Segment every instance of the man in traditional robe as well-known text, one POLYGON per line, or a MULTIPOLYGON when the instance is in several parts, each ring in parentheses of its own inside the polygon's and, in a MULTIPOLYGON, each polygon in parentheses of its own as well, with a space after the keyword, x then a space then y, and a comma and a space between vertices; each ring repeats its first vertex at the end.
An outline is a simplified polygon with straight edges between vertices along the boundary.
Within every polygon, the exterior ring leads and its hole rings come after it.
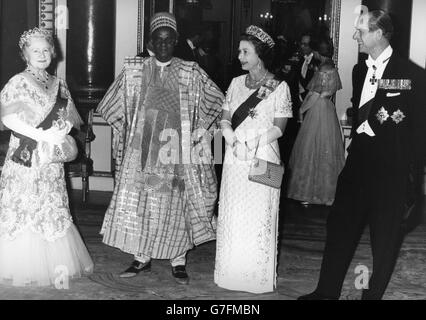
POLYGON ((119 276, 124 277, 134 277, 142 271, 150 271, 151 259, 169 259, 172 267, 172 275, 178 283, 187 284, 189 279, 186 269, 186 254, 193 246, 215 239, 216 221, 213 213, 217 195, 217 182, 212 161, 210 138, 219 124, 221 108, 225 96, 196 62, 188 62, 172 56, 177 40, 177 29, 175 16, 165 12, 156 14, 151 18, 150 31, 152 45, 155 56, 146 58, 137 57, 126 60, 123 70, 112 85, 96 110, 113 127, 113 153, 116 163, 115 186, 112 199, 105 216, 101 232, 105 244, 118 248, 135 256, 131 266, 119 276))

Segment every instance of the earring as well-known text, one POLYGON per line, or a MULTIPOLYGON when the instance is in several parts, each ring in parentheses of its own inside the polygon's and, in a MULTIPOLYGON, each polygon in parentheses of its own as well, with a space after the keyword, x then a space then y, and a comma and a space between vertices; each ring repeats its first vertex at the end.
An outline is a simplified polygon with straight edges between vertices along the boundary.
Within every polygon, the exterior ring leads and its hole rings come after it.
POLYGON ((260 72, 261 69, 261 65, 260 61, 258 61, 257 68, 260 72))

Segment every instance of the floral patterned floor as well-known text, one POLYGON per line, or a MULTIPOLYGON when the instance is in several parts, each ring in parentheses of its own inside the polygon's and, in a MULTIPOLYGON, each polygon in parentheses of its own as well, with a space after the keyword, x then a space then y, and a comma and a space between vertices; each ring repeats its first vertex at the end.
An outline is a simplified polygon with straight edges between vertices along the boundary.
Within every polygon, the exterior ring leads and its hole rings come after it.
MULTIPOLYGON (((101 243, 99 232, 108 197, 102 194, 95 203, 90 203, 86 206, 76 205, 74 209, 76 221, 95 263, 95 272, 91 276, 70 280, 69 289, 41 288, 19 288, 0 286, 0 299, 47 299, 70 300, 74 299, 93 300, 120 300, 124 299, 163 300, 214 300, 230 299, 237 300, 293 300, 298 296, 312 291, 315 287, 320 268, 325 235, 324 226, 328 208, 322 207, 304 208, 292 203, 286 203, 284 206, 282 222, 278 271, 277 290, 273 293, 258 295, 241 292, 230 291, 217 287, 213 282, 215 242, 209 242, 189 252, 187 269, 191 279, 189 286, 178 285, 174 282, 168 261, 154 260, 151 272, 129 279, 120 279, 117 274, 127 268, 132 260, 131 256, 101 243)), ((426 225, 421 225, 406 238, 395 271, 384 298, 392 300, 407 299, 426 299, 426 225)), ((370 248, 366 231, 359 246, 347 275, 341 299, 359 299, 361 292, 355 288, 355 268, 359 263, 371 267, 370 248)))

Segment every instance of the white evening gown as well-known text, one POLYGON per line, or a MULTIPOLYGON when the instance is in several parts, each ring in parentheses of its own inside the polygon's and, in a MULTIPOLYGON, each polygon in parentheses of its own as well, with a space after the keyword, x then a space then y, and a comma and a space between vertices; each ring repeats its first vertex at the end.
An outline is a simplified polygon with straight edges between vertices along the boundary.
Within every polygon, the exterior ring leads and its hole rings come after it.
MULTIPOLYGON (((15 286, 47 286, 56 284, 66 277, 71 278, 80 276, 93 271, 93 262, 72 220, 69 209, 69 205, 64 173, 64 165, 60 163, 52 163, 40 166, 34 164, 29 168, 13 161, 11 157, 20 144, 20 139, 11 134, 9 147, 1 174, 0 183, 0 283, 9 284, 15 286)), ((68 106, 60 110, 62 117, 67 117, 74 106, 65 83, 57 78, 53 90, 46 92, 33 85, 24 74, 18 74, 9 81, 1 93, 1 112, 7 111, 9 106, 13 106, 18 103, 26 106, 20 111, 16 111, 29 125, 36 127, 52 110, 58 95, 68 98, 68 106)), ((34 150, 33 156, 36 157, 38 151, 34 150)))
MULTIPOLYGON (((276 283, 278 220, 280 190, 256 183, 248 180, 250 161, 241 161, 234 157, 231 147, 227 146, 225 154, 220 192, 217 237, 216 261, 215 265, 214 280, 217 285, 226 289, 256 293, 273 292, 276 283)), ((270 95, 256 106, 254 119, 248 116, 235 131, 240 141, 248 140, 272 127, 274 117, 292 117, 290 92, 287 84, 283 81, 270 95)), ((232 113, 256 90, 250 90, 245 85, 245 75, 233 79, 229 88, 223 109, 232 113)), ((278 163, 279 148, 277 141, 258 149, 257 157, 278 163)))

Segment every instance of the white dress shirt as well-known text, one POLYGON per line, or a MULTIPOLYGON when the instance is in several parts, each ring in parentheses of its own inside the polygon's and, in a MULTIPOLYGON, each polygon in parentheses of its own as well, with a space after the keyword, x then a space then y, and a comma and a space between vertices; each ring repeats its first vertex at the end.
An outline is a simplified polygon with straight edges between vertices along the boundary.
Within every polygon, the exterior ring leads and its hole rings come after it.
MULTIPOLYGON (((381 79, 386 67, 393 52, 393 48, 389 45, 380 55, 375 61, 370 55, 366 62, 368 69, 364 83, 360 101, 359 108, 361 108, 369 101, 375 97, 377 91, 378 85, 378 79, 381 79), (371 81, 374 75, 377 80, 373 84, 371 81), (373 70, 375 66, 376 70, 373 70)), ((375 135, 368 122, 366 119, 357 129, 356 131, 358 134, 365 133, 370 136, 375 136, 375 135)))
POLYGON ((304 56, 304 60, 305 59, 301 69, 301 74, 303 78, 306 78, 306 76, 308 68, 309 65, 312 60, 314 53, 313 55, 313 51, 311 54, 307 55, 304 56))
POLYGON ((186 39, 187 44, 190 46, 191 50, 195 50, 196 48, 193 43, 190 39, 186 39))
POLYGON ((163 79, 164 73, 164 71, 165 67, 169 66, 171 64, 171 60, 166 62, 161 62, 156 59, 155 60, 156 64, 159 68, 160 66, 160 78, 163 79))

